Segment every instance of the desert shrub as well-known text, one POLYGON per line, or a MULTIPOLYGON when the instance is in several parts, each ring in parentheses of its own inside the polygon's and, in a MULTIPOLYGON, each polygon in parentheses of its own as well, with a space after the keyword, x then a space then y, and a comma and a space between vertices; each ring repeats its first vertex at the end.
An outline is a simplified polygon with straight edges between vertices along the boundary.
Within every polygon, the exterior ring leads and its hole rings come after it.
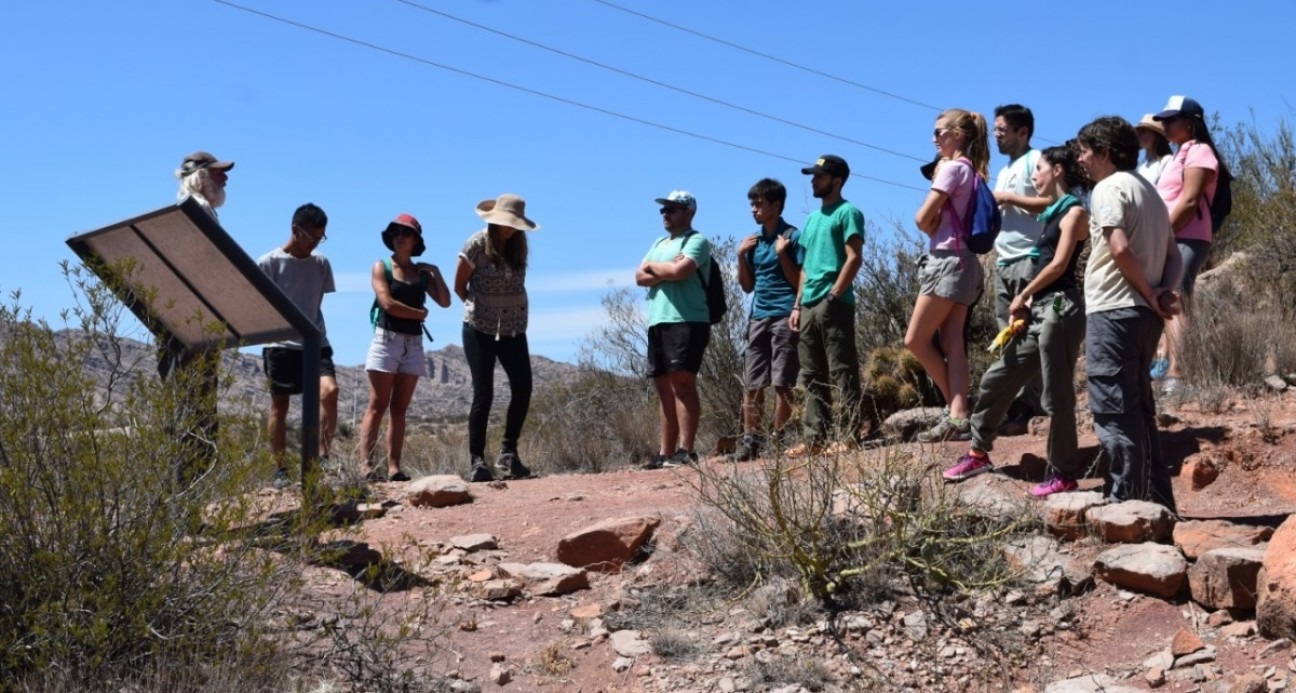
POLYGON ((657 420, 656 395, 640 378, 630 378, 585 366, 574 380, 553 387, 545 391, 533 402, 528 424, 528 433, 523 440, 523 451, 545 471, 598 473, 618 464, 647 458, 657 451, 656 430, 644 422, 657 420))
POLYGON ((1239 387, 1255 384, 1267 373, 1278 369, 1278 360, 1287 361, 1290 357, 1290 345, 1296 341, 1296 328, 1290 319, 1283 319, 1273 313, 1283 313, 1281 309, 1254 311, 1237 309, 1253 300, 1254 289, 1246 288, 1243 282, 1224 276, 1200 285, 1195 293, 1190 326, 1182 335, 1178 347, 1180 368, 1190 381, 1199 386, 1226 386, 1239 387))
MULTIPOLYGON (((826 455, 794 460, 778 454, 765 461, 701 468, 694 482, 700 501, 727 521, 729 540, 754 557, 743 565, 756 575, 738 574, 742 587, 792 571, 805 593, 832 611, 884 596, 892 579, 902 576, 923 589, 966 591, 1003 583, 1012 577, 1002 561, 999 542, 1027 529, 1028 516, 995 519, 957 502, 930 472, 931 465, 919 465, 891 450, 857 455, 826 455)), ((709 568, 723 570, 725 564, 711 560, 712 555, 694 538, 686 544, 709 568)), ((732 576, 717 571, 717 578, 732 580, 732 576)))
POLYGON ((21 308, 18 296, 0 310, 0 513, 7 519, 0 527, 0 668, 11 681, 38 672, 67 674, 73 682, 125 680, 159 662, 180 669, 235 659, 254 669, 258 658, 275 649, 264 647, 264 617, 294 580, 293 565, 258 549, 254 536, 215 542, 203 538, 228 536, 254 512, 242 493, 264 476, 270 461, 260 450, 258 419, 223 413, 214 432, 204 424, 191 393, 198 389, 192 372, 180 371, 166 383, 159 383, 149 363, 131 362, 118 336, 122 314, 109 290, 80 270, 64 270, 85 301, 67 316, 77 331, 59 333, 21 308), (99 380, 81 367, 92 360, 103 365, 99 380), (195 446, 216 452, 213 458, 195 454, 195 446))

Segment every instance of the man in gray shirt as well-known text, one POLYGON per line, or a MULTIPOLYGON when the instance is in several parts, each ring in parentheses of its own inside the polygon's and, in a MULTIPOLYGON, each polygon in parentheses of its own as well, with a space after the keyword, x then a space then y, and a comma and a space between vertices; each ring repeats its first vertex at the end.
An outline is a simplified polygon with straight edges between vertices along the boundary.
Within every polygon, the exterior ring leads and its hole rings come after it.
MULTIPOLYGON (((327 215, 317 206, 308 202, 295 210, 289 239, 283 246, 275 248, 258 259, 258 266, 293 302, 303 314, 314 321, 321 333, 320 370, 320 431, 319 450, 321 461, 327 464, 331 450, 331 442, 337 418, 338 393, 332 349, 329 345, 321 306, 324 293, 335 292, 334 276, 328 258, 314 251, 326 238, 327 215)), ((282 489, 291 483, 284 458, 286 443, 286 422, 291 396, 303 392, 303 343, 299 340, 288 340, 268 345, 263 350, 263 369, 270 383, 271 401, 268 424, 271 452, 277 468, 272 484, 282 489)))

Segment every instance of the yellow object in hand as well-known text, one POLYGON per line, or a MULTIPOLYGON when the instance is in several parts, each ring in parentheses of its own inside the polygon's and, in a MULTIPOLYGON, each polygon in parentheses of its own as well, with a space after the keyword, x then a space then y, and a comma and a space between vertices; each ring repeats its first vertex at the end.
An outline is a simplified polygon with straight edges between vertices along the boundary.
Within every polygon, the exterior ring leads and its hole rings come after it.
POLYGON ((999 351, 1009 343, 1013 337, 1025 330, 1027 322, 1023 319, 1015 319, 1007 326, 1000 331, 992 342, 987 351, 993 353, 999 351))

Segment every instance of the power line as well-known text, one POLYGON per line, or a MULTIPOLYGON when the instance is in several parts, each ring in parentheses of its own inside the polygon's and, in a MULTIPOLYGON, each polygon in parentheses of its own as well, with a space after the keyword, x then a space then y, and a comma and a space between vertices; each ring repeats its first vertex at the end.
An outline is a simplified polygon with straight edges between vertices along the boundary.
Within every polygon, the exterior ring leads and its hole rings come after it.
MULTIPOLYGON (((722 45, 818 76, 940 113, 945 109, 895 93, 864 84, 770 54, 641 12, 633 9, 622 6, 608 0, 594 0, 592 1, 619 11, 722 45)), ((1039 135, 1038 139, 1046 143, 1057 145, 1061 143, 1039 135)))
POLYGON ((769 54, 656 17, 614 3, 607 0, 592 0, 598 3, 625 13, 738 50, 809 73, 930 110, 941 112, 941 108, 891 92, 873 87, 769 54))
MULTIPOLYGON (((219 4, 267 19, 397 57, 508 88, 568 105, 677 134, 793 163, 803 164, 804 160, 736 143, 669 125, 583 103, 444 64, 359 39, 237 4, 228 0, 211 0, 219 4)), ((856 177, 882 184, 923 192, 927 189, 906 184, 861 174, 852 174, 856 177)))
POLYGON ((686 89, 547 45, 429 7, 410 0, 397 0, 395 1, 429 13, 571 59, 679 93, 765 119, 895 156, 925 163, 929 160, 816 128, 686 89))

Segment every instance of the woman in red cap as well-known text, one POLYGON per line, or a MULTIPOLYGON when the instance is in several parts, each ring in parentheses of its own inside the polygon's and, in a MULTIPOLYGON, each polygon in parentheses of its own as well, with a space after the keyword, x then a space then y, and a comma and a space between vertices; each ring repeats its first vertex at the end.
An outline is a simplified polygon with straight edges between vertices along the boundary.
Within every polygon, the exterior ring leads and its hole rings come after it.
POLYGON ((419 377, 426 372, 426 364, 422 342, 423 322, 426 318, 425 297, 429 296, 443 308, 450 306, 450 295, 442 274, 435 265, 414 262, 412 258, 426 251, 419 222, 412 215, 400 214, 382 233, 383 244, 393 251, 391 257, 374 263, 371 273, 371 282, 376 298, 372 316, 375 332, 365 363, 370 383, 369 400, 361 427, 362 472, 368 481, 408 481, 409 477, 401 469, 406 413, 419 377), (372 460, 383 415, 387 410, 391 415, 387 435, 387 469, 376 468, 372 460))

